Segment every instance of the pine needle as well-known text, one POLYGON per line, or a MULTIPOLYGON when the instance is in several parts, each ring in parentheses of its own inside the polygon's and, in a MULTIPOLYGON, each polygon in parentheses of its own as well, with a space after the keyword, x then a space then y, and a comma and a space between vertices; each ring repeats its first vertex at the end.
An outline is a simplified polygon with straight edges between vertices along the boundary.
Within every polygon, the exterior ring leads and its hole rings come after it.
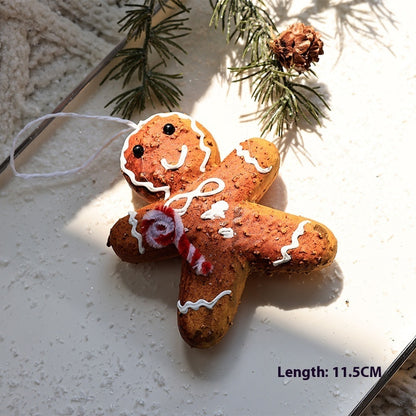
POLYGON ((164 0, 145 0, 143 4, 130 4, 125 16, 119 22, 121 32, 127 32, 127 40, 137 40, 140 36, 144 37, 142 46, 122 49, 116 56, 119 60, 103 79, 102 83, 111 80, 123 80, 122 88, 126 89, 132 83, 138 85, 120 93, 105 105, 113 107, 111 114, 119 114, 125 118, 131 118, 135 111, 142 112, 150 103, 154 108, 158 103, 169 110, 178 105, 182 94, 179 88, 175 85, 175 81, 182 78, 182 74, 169 74, 163 73, 162 69, 167 66, 171 59, 182 65, 184 65, 175 53, 187 53, 177 41, 189 34, 190 28, 186 27, 189 10, 180 0, 171 1, 179 10, 171 15, 164 18, 157 24, 152 27, 152 20, 157 3, 163 10, 169 7, 164 0), (159 60, 155 65, 151 66, 151 62, 156 56, 159 60))

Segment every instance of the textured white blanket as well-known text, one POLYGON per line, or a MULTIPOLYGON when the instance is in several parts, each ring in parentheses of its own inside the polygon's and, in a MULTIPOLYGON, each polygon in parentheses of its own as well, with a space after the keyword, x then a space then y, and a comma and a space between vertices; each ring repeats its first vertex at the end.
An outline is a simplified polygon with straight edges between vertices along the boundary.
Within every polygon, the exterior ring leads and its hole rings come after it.
POLYGON ((416 391, 416 354, 413 354, 403 365, 399 371, 395 374, 391 380, 363 413, 362 416, 373 416, 377 415, 384 416, 411 416, 416 415, 416 399, 415 395, 416 391))
POLYGON ((51 111, 80 81, 84 75, 108 53, 119 38, 117 22, 124 14, 124 10, 116 0, 95 1, 87 0, 0 0, 0 9, 0 156, 2 160, 6 154, 11 141, 5 142, 27 122, 40 115, 51 111))

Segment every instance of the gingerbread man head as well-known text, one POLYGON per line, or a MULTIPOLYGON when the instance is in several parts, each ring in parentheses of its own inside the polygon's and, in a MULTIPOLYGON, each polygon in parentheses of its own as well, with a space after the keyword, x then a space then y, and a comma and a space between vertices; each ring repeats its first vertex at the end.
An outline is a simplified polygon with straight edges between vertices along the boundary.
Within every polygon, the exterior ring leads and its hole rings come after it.
POLYGON ((266 140, 255 138, 244 141, 220 163, 216 144, 206 129, 186 115, 172 113, 147 119, 126 141, 121 154, 121 169, 134 189, 152 203, 120 219, 111 230, 108 243, 122 260, 134 263, 154 261, 179 255, 183 258, 177 309, 179 330, 186 342, 194 347, 206 348, 215 344, 226 334, 234 319, 244 288, 247 277, 252 271, 261 270, 277 275, 281 272, 308 272, 328 266, 335 257, 337 242, 331 231, 318 222, 257 204, 277 175, 279 166, 279 155, 275 146, 266 140))
POLYGON ((219 163, 220 159, 217 145, 209 132, 192 118, 184 114, 178 113, 167 113, 154 115, 139 123, 138 129, 128 136, 124 144, 120 157, 121 168, 130 186, 147 201, 154 201, 162 199, 168 200, 169 196, 183 189, 210 166, 219 163))

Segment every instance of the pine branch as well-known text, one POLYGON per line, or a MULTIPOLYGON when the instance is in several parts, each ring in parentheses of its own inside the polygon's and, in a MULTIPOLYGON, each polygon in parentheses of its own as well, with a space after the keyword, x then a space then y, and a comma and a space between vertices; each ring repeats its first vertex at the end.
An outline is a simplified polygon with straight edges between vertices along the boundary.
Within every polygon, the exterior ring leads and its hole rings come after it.
POLYGON ((185 54, 187 53, 176 40, 187 36, 191 30, 190 28, 183 26, 188 19, 189 18, 176 18, 184 13, 182 10, 168 17, 152 28, 149 41, 150 45, 158 54, 165 65, 170 58, 176 60, 179 64, 184 65, 179 59, 174 52, 179 51, 185 54))
POLYGON ((117 56, 122 58, 106 75, 102 82, 109 80, 113 80, 124 79, 123 88, 129 83, 133 75, 137 72, 137 76, 140 80, 143 75, 141 72, 144 67, 146 57, 145 52, 142 48, 127 48, 120 51, 117 56))
MULTIPOLYGON (((324 97, 312 83, 316 76, 310 66, 318 60, 318 55, 322 53, 322 42, 314 29, 301 23, 293 25, 280 35, 266 10, 266 2, 262 0, 209 0, 213 10, 210 25, 223 30, 227 41, 242 44, 241 60, 248 62, 231 68, 236 82, 250 82, 252 87, 252 97, 260 106, 260 119, 263 134, 273 131, 280 137, 284 134, 286 128, 302 119, 310 123, 315 122, 319 124, 325 116, 324 109, 330 109, 324 97), (304 43, 310 43, 310 48, 303 54, 304 43)), ((115 105, 112 114, 117 113, 129 119, 135 110, 143 111, 149 103, 154 107, 158 104, 170 109, 178 105, 182 95, 175 82, 183 76, 179 74, 166 74, 163 70, 172 59, 182 66, 178 55, 187 53, 180 44, 180 40, 189 34, 190 29, 186 25, 189 9, 179 0, 170 0, 179 10, 152 27, 152 18, 157 4, 163 9, 168 8, 165 0, 146 0, 140 5, 131 4, 120 24, 120 31, 126 31, 128 40, 135 41, 143 37, 143 43, 141 47, 126 48, 118 54, 119 60, 106 76, 103 82, 111 80, 123 80, 123 90, 133 83, 139 84, 122 92, 106 105, 115 105), (159 60, 155 65, 149 63, 155 57, 159 60)))
POLYGON ((249 58, 248 63, 230 68, 237 82, 250 81, 252 88, 252 97, 260 106, 260 121, 262 125, 262 135, 273 131, 280 137, 284 134, 285 129, 302 119, 309 123, 314 122, 320 123, 325 114, 322 108, 330 109, 323 95, 319 92, 317 87, 311 87, 306 82, 310 81, 311 76, 317 77, 310 67, 310 63, 318 61, 317 54, 322 53, 322 44, 317 33, 312 28, 303 25, 294 27, 294 33, 283 32, 280 36, 288 36, 287 42, 282 41, 282 48, 276 54, 271 45, 278 38, 278 31, 265 10, 265 3, 261 0, 256 1, 246 0, 210 0, 213 11, 210 25, 216 27, 220 26, 225 33, 227 42, 231 41, 242 42, 242 58, 249 58), (305 31, 314 43, 311 48, 311 52, 306 51, 305 56, 294 56, 297 52, 293 46, 293 52, 286 46, 298 43, 300 46, 305 40, 300 29, 305 31))
POLYGON ((226 34, 226 39, 229 43, 232 39, 236 43, 240 40, 244 40, 244 44, 242 56, 250 55, 250 60, 254 61, 260 57, 266 50, 266 44, 262 41, 268 38, 272 30, 276 31, 276 27, 263 7, 265 2, 259 0, 258 2, 262 7, 256 6, 251 0, 222 0, 216 1, 215 5, 210 1, 213 11, 210 24, 216 28, 221 24, 222 29, 226 34))
POLYGON ((127 10, 125 16, 118 22, 119 24, 123 23, 119 31, 128 33, 128 39, 130 40, 134 39, 135 40, 146 30, 149 17, 151 18, 154 8, 154 0, 149 6, 149 1, 147 1, 142 5, 130 4, 129 7, 133 7, 136 9, 127 10))
MULTIPOLYGON (((230 68, 238 78, 234 82, 239 82, 250 79, 252 87, 252 97, 262 108, 260 115, 260 120, 263 127, 261 134, 266 134, 274 130, 279 137, 283 135, 286 128, 302 119, 309 123, 313 120, 319 124, 325 115, 318 104, 329 110, 329 107, 325 100, 318 87, 310 87, 305 83, 306 75, 301 76, 297 73, 292 71, 285 71, 278 62, 269 55, 269 59, 265 61, 254 62, 242 67, 238 67, 230 68)), ((308 71, 313 75, 314 71, 308 71)))
POLYGON ((133 8, 126 11, 126 15, 120 20, 120 32, 127 32, 127 40, 136 41, 142 36, 144 41, 141 47, 126 48, 119 52, 116 57, 120 60, 107 74, 102 82, 123 79, 123 89, 133 82, 139 85, 122 92, 112 99, 106 106, 114 106, 111 114, 119 114, 123 117, 130 118, 136 109, 141 113, 149 102, 154 108, 158 103, 170 110, 179 104, 182 93, 173 81, 183 78, 181 74, 165 74, 161 70, 155 71, 158 67, 166 67, 168 63, 172 59, 182 65, 180 59, 176 56, 176 52, 187 53, 180 45, 178 40, 188 35, 190 30, 186 25, 188 19, 186 15, 190 10, 179 0, 170 0, 180 10, 164 18, 156 25, 152 26, 152 20, 157 3, 165 12, 168 7, 165 0, 146 0, 140 5, 133 4, 127 5, 133 8), (156 55, 160 61, 151 67, 150 62, 156 55))

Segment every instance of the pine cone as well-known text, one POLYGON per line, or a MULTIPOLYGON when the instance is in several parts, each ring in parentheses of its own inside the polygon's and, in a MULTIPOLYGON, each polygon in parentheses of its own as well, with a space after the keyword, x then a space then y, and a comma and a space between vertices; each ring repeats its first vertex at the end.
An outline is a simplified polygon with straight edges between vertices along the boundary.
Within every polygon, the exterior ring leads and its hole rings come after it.
POLYGON ((311 26, 307 26, 299 22, 290 26, 277 37, 269 41, 269 46, 283 67, 288 69, 293 68, 300 73, 307 71, 310 67, 312 62, 319 62, 319 55, 323 55, 323 43, 318 32, 311 26))

